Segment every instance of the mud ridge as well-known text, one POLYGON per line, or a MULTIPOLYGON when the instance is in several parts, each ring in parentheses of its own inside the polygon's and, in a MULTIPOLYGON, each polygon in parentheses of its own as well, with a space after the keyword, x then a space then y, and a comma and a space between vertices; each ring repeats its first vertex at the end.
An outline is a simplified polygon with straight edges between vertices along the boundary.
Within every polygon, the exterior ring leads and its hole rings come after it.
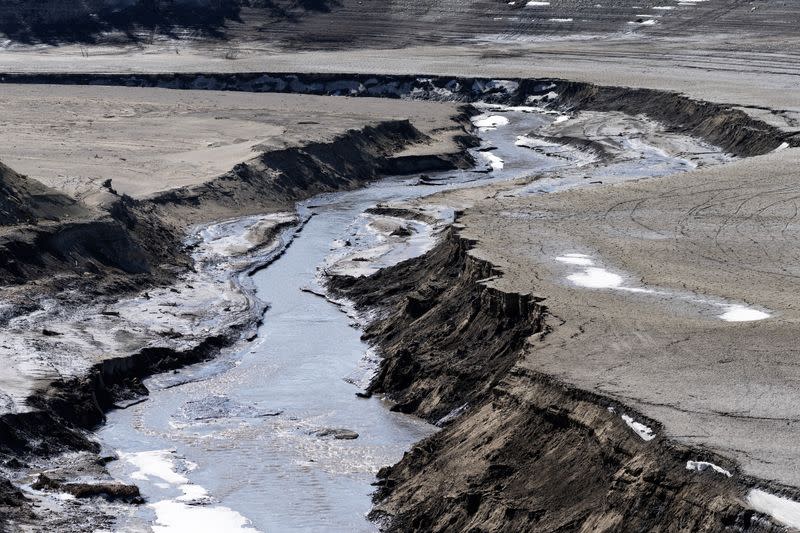
POLYGON ((469 109, 465 108, 454 119, 465 127, 463 135, 457 136, 458 152, 421 158, 393 156, 411 144, 424 144, 430 142, 430 138, 420 132, 407 120, 385 121, 377 125, 349 131, 328 142, 310 143, 303 146, 265 152, 251 160, 237 165, 227 173, 199 186, 178 188, 135 203, 165 215, 178 215, 182 221, 208 221, 207 212, 233 212, 248 214, 279 206, 284 207, 321 193, 354 189, 376 179, 382 174, 402 174, 423 171, 446 170, 471 166, 473 162, 466 149, 475 143, 467 130, 469 109))
MULTIPOLYGON (((533 372, 518 364, 523 357, 535 357, 536 344, 547 334, 552 321, 544 302, 527 295, 503 292, 489 285, 501 272, 488 262, 470 254, 475 243, 460 236, 456 225, 429 254, 402 263, 365 278, 333 277, 328 286, 335 295, 350 298, 360 310, 378 310, 377 319, 366 328, 365 338, 375 344, 383 358, 370 390, 395 400, 394 410, 416 414, 445 428, 414 446, 398 464, 380 470, 372 517, 385 531, 686 531, 778 531, 783 529, 743 504, 745 492, 757 481, 740 475, 734 462, 705 449, 680 446, 659 434, 659 425, 613 400, 569 386, 552 377, 533 372), (708 461, 731 473, 731 478, 710 468, 698 472, 687 468, 688 461, 708 461), (641 437, 622 416, 645 426, 653 436, 641 437)), ((788 488, 775 486, 770 489, 787 494, 788 488)))
POLYGON ((695 100, 675 92, 599 85, 551 78, 535 79, 498 79, 471 77, 403 75, 276 73, 253 72, 247 73, 86 74, 55 73, 37 74, 11 73, 0 75, 0 83, 20 83, 149 87, 194 90, 217 90, 370 97, 405 98, 448 101, 481 102, 515 105, 534 104, 573 110, 620 111, 633 115, 643 114, 664 124, 673 131, 695 135, 738 156, 760 155, 770 152, 785 142, 790 146, 800 146, 800 132, 786 132, 753 117, 733 106, 695 100))

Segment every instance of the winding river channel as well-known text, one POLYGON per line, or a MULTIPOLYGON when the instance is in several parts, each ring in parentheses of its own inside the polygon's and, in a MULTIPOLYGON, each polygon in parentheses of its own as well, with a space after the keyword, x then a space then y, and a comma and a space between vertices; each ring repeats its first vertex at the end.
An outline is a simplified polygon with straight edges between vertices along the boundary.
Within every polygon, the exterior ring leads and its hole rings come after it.
MULTIPOLYGON (((484 146, 476 152, 477 169, 432 174, 421 183, 418 176, 386 178, 362 190, 320 196, 298 206, 298 212, 308 220, 280 258, 250 278, 259 298, 270 304, 256 338, 242 349, 227 351, 215 360, 149 379, 146 383, 151 392, 147 401, 109 413, 108 422, 97 434, 102 444, 120 456, 108 466, 115 478, 138 484, 147 501, 134 516, 118 518, 120 531, 192 532, 211 531, 374 531, 377 527, 365 518, 371 507, 371 484, 379 467, 395 463, 412 444, 438 429, 414 417, 391 412, 385 399, 355 396, 368 380, 376 363, 352 316, 319 295, 319 269, 344 240, 357 243, 364 233, 363 212, 374 205, 425 196, 447 188, 471 186, 587 164, 589 154, 525 136, 564 117, 527 110, 492 109, 478 122, 484 146)), ((558 188, 589 185, 584 171, 558 186, 542 181, 522 193, 537 194, 558 188)), ((666 172, 693 166, 686 159, 655 150, 650 154, 666 172)), ((425 238, 400 250, 393 250, 394 262, 424 252, 425 238)), ((636 173, 618 171, 619 179, 631 179, 636 173)), ((647 159, 634 160, 640 168, 647 159)))

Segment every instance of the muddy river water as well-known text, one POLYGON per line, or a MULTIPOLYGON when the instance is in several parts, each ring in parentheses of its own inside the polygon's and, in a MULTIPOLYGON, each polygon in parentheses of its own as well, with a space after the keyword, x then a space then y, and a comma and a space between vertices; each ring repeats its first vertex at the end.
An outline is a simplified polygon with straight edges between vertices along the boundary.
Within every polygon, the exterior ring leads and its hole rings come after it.
MULTIPOLYGON (((396 462, 413 443, 438 429, 416 418, 389 411, 389 404, 381 398, 360 398, 355 395, 367 382, 376 362, 350 315, 314 292, 319 292, 319 269, 344 240, 357 247, 364 231, 362 212, 374 205, 428 195, 449 187, 462 187, 554 170, 573 174, 564 181, 544 180, 520 189, 519 194, 540 194, 564 187, 590 186, 586 174, 602 171, 593 154, 529 135, 532 131, 571 119, 519 109, 486 109, 487 115, 477 121, 487 151, 476 151, 477 169, 433 174, 421 184, 418 176, 387 178, 359 191, 320 196, 297 207, 302 217, 312 215, 281 258, 251 277, 259 298, 270 304, 256 338, 242 348, 226 352, 215 360, 147 380, 150 396, 142 403, 112 412, 97 438, 120 457, 108 465, 115 478, 138 484, 147 501, 134 516, 119 517, 119 531, 193 532, 262 531, 374 531, 377 527, 365 518, 371 507, 371 485, 379 468, 396 462)), ((648 175, 647 167, 664 173, 693 168, 695 163, 685 154, 669 154, 639 137, 620 148, 636 152, 627 159, 616 159, 617 171, 603 170, 603 179, 626 179, 648 175)), ((391 253, 394 261, 421 253, 426 245, 424 238, 391 253)))

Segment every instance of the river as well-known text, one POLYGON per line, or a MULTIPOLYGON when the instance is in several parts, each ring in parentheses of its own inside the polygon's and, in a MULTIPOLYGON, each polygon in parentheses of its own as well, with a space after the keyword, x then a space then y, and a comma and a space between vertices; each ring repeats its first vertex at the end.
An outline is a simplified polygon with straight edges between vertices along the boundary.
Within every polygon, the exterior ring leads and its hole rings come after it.
MULTIPOLYGON (((121 458, 108 465, 113 477, 139 485, 148 503, 131 516, 119 517, 119 531, 193 532, 210 531, 374 531, 377 527, 365 519, 371 507, 371 485, 379 468, 397 462, 412 444, 438 429, 418 419, 390 411, 386 400, 355 396, 373 371, 375 360, 352 319, 337 306, 307 289, 319 292, 319 268, 334 251, 333 243, 356 238, 362 227, 358 221, 364 210, 377 204, 425 196, 446 188, 476 185, 564 167, 586 159, 572 158, 560 150, 535 149, 521 136, 559 119, 551 114, 495 109, 490 114, 506 120, 480 122, 485 151, 476 153, 481 173, 471 170, 435 173, 420 186, 417 176, 386 178, 362 190, 320 196, 298 205, 298 212, 309 219, 282 257, 252 277, 258 297, 270 304, 256 338, 243 349, 227 351, 214 360, 146 380, 150 395, 145 402, 109 413, 108 422, 98 433, 99 440, 121 458), (338 438, 318 432, 333 429, 358 433, 358 438, 338 438)), ((587 185, 583 175, 570 181, 571 186, 587 185)), ((398 259, 420 253, 411 245, 398 259)), ((339 437, 355 436, 341 431, 339 437)))

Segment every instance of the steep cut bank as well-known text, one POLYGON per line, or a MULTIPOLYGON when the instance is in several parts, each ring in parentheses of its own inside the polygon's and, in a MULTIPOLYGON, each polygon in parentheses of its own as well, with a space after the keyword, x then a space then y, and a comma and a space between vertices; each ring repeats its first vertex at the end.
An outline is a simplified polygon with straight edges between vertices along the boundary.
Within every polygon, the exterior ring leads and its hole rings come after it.
POLYGON ((706 450, 679 446, 655 433, 659 425, 608 399, 569 386, 516 364, 522 358, 524 349, 535 354, 536 346, 559 321, 528 295, 505 293, 491 287, 491 280, 503 273, 469 253, 472 243, 460 237, 456 227, 429 253, 364 278, 333 277, 329 287, 337 294, 352 299, 361 309, 380 310, 379 318, 368 327, 365 337, 377 345, 383 358, 370 390, 396 400, 395 409, 421 416, 444 427, 441 432, 415 445, 398 464, 380 470, 372 516, 388 531, 776 531, 781 529, 742 503, 746 488, 732 463, 706 450))
POLYGON ((533 334, 542 332, 545 309, 529 295, 502 293, 482 283, 502 274, 487 262, 469 256, 470 242, 460 239, 451 229, 445 241, 426 256, 424 262, 417 260, 407 261, 365 278, 333 277, 329 284, 336 294, 347 296, 363 309, 378 307, 389 312, 384 318, 369 325, 365 332, 365 339, 376 344, 390 356, 385 357, 377 374, 369 386, 368 392, 389 394, 396 402, 393 410, 416 414, 432 422, 462 411, 481 398, 501 380, 513 365, 526 338, 533 334))
POLYGON ((338 74, 280 73, 252 72, 248 73, 93 74, 50 73, 40 74, 5 74, 0 79, 4 83, 19 83, 83 85, 87 84, 138 87, 159 87, 176 89, 238 91, 417 99, 466 102, 484 102, 508 105, 536 105, 567 110, 621 111, 633 115, 643 114, 662 123, 672 131, 694 135, 714 144, 737 156, 750 156, 768 153, 785 142, 790 146, 800 146, 797 130, 782 130, 759 119, 732 105, 697 101, 676 92, 602 85, 551 78, 496 78, 441 76, 379 75, 342 73, 338 74))
MULTIPOLYGON (((105 278, 100 274, 117 272, 134 277, 150 270, 145 251, 114 215, 122 212, 115 208, 110 215, 100 210, 90 208, 68 196, 19 174, 0 163, 0 258, 0 282, 4 285, 20 285, 32 280, 40 280, 64 288, 68 282, 62 277, 53 280, 53 274, 83 275, 88 274, 105 278)), ((8 320, 10 313, 5 313, 4 320, 8 320)))

